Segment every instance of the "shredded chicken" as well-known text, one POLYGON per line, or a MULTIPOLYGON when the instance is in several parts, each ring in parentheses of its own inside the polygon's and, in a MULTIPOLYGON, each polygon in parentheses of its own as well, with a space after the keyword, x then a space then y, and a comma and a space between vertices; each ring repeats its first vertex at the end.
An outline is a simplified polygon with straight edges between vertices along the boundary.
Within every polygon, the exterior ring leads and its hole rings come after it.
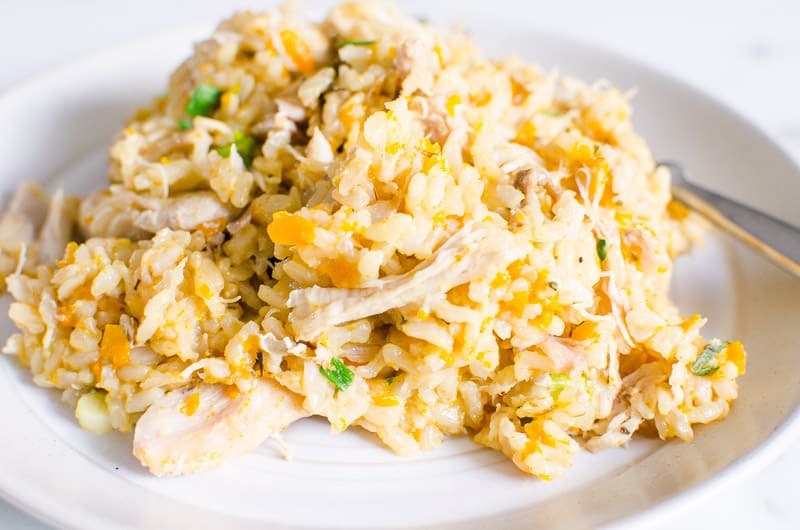
POLYGON ((231 398, 223 385, 201 384, 194 388, 186 387, 169 392, 153 404, 138 421, 134 432, 133 454, 156 476, 173 476, 202 471, 217 467, 251 451, 267 439, 283 430, 294 421, 309 415, 301 406, 301 398, 272 381, 259 379, 250 391, 231 398))
POLYGON ((438 63, 435 57, 425 43, 417 39, 409 39, 403 43, 398 50, 395 59, 395 66, 402 81, 402 93, 408 95, 413 94, 417 89, 428 96, 432 91, 435 67, 438 63))
POLYGON ((334 158, 334 154, 329 142, 323 133, 319 129, 315 127, 310 140, 306 147, 306 156, 310 159, 325 164, 333 162, 334 158))
POLYGON ((164 199, 144 196, 121 188, 112 187, 110 192, 106 191, 93 194, 82 202, 79 217, 81 230, 85 237, 125 237, 136 240, 145 238, 165 227, 175 230, 193 230, 203 223, 223 218, 227 221, 233 217, 235 210, 220 201, 217 195, 210 191, 200 191, 181 194, 164 199))
POLYGON ((228 232, 232 235, 237 233, 246 226, 250 224, 252 220, 252 205, 249 205, 241 215, 234 220, 228 223, 226 228, 228 232))
POLYGON ((4 249, 18 247, 20 243, 31 244, 46 220, 49 203, 47 195, 38 183, 32 182, 24 182, 16 191, 8 207, 0 221, 0 245, 4 249))
POLYGON ((0 221, 0 281, 21 267, 31 267, 41 263, 50 264, 63 255, 63 249, 73 238, 73 232, 79 201, 77 197, 59 191, 50 199, 40 185, 29 182, 22 185, 17 191, 0 221))
POLYGON ((66 245, 74 239, 73 235, 75 222, 80 201, 76 196, 65 196, 63 192, 59 190, 51 199, 45 221, 42 227, 37 240, 38 253, 37 258, 40 263, 52 263, 63 256, 66 245))
POLYGON ((492 271, 501 269, 522 256, 518 246, 509 243, 510 234, 484 227, 475 222, 469 222, 448 240, 429 258, 407 273, 363 283, 364 287, 351 289, 323 288, 317 286, 293 291, 289 298, 289 306, 293 308, 290 318, 297 336, 302 340, 314 340, 326 330, 339 324, 378 314, 419 301, 433 293, 446 292, 459 285, 488 275, 492 271))

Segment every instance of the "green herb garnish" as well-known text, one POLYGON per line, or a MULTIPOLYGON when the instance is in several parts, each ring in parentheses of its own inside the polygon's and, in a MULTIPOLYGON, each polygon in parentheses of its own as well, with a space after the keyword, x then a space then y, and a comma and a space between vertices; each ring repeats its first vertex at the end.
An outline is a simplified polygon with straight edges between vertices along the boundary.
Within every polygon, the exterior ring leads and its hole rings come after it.
POLYGON ((216 150, 222 157, 226 158, 230 155, 231 145, 235 145, 237 153, 238 153, 247 167, 250 166, 254 157, 256 148, 256 142, 254 138, 245 134, 241 131, 234 131, 234 142, 217 147, 216 150))
POLYGON ((593 153, 596 154, 597 154, 600 148, 600 145, 598 144, 594 144, 593 149, 593 153))
POLYGON ((368 46, 376 43, 376 40, 337 40, 334 47, 339 48, 350 45, 355 46, 368 46))
POLYGON ((606 243, 606 239, 599 239, 596 244, 596 248, 599 259, 600 258, 601 262, 605 260, 607 256, 606 243))
POLYGON ((191 119, 183 119, 178 122, 178 127, 180 130, 184 130, 191 129, 193 126, 193 120, 191 119))
POLYGON ((227 158, 230 155, 231 143, 230 143, 222 145, 216 148, 215 147, 216 152, 222 156, 223 158, 227 158))
POLYGON ((704 348, 696 360, 690 368, 692 373, 699 376, 707 376, 711 375, 717 371, 719 367, 711 363, 717 355, 728 346, 729 341, 721 341, 718 339, 712 339, 704 348))
POLYGON ((330 364, 332 369, 327 369, 321 366, 319 369, 322 374, 340 391, 346 390, 353 382, 354 378, 354 374, 342 361, 337 358, 332 358, 330 364))
POLYGON ((191 117, 202 116, 208 116, 219 106, 222 90, 208 84, 200 84, 193 91, 185 108, 186 113, 191 117))
POLYGON ((569 376, 565 374, 551 374, 550 377, 551 381, 550 388, 550 392, 553 399, 557 400, 560 394, 564 389, 570 382, 569 376))

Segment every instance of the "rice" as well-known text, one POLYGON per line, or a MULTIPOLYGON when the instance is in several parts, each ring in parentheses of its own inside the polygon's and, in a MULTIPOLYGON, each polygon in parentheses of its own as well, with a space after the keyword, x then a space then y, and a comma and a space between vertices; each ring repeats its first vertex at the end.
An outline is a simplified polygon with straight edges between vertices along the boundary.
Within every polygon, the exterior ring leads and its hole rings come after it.
POLYGON ((2 248, 1 270, 14 301, 8 314, 20 330, 3 348, 30 368, 35 384, 62 389, 65 401, 96 411, 97 395, 104 396, 110 427, 129 432, 144 412, 170 391, 206 382, 246 392, 261 379, 277 382, 286 391, 300 395, 306 413, 327 417, 334 432, 361 426, 401 456, 437 447, 447 436, 464 435, 505 454, 522 470, 546 479, 561 475, 581 448, 593 451, 625 444, 635 432, 691 441, 694 425, 724 418, 737 394, 736 378, 744 373, 745 352, 739 342, 708 342, 699 334, 705 318, 683 317, 667 297, 673 258, 688 249, 699 228, 696 219, 670 198, 669 178, 631 127, 629 96, 601 81, 588 85, 512 58, 489 62, 463 33, 442 34, 382 3, 351 3, 339 5, 317 24, 290 6, 262 14, 240 12, 222 23, 171 76, 168 93, 135 114, 111 147, 110 187, 84 199, 74 217, 82 237, 72 237, 55 263, 2 248))

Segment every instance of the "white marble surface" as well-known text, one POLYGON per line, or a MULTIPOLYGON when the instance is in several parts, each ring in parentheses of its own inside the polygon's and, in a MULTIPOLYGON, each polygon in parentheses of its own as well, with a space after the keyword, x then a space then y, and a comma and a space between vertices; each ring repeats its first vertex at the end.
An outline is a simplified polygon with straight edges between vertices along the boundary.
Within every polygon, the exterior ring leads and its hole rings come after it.
MULTIPOLYGON (((797 98, 800 75, 800 4, 797 0, 729 0, 725 2, 694 0, 675 0, 659 3, 630 0, 535 2, 497 0, 488 4, 494 9, 527 9, 535 25, 621 52, 669 72, 718 97, 764 129, 800 163, 800 107, 797 98)), ((23 3, 5 0, 0 9, 0 92, 29 77, 94 52, 173 27, 208 22, 242 6, 257 8, 274 3, 269 1, 159 0, 138 0, 134 2, 99 0, 29 0, 23 3)), ((699 506, 691 506, 672 515, 657 528, 800 529, 800 440, 790 450, 754 477, 723 488, 699 506)), ((45 526, 0 500, 0 529, 41 529, 45 526)), ((453 2, 455 16, 462 1, 453 2)))

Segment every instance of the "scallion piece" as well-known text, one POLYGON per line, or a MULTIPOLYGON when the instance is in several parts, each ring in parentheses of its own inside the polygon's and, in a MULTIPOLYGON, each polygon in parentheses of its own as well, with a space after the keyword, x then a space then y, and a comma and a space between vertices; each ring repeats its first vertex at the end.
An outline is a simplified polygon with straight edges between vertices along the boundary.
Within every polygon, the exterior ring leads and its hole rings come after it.
POLYGON ((690 368, 692 373, 699 376, 709 376, 716 372, 720 367, 712 364, 711 364, 717 354, 718 354, 728 346, 729 341, 721 341, 718 339, 712 339, 704 348, 696 360, 690 368))
POLYGON ((354 374, 342 361, 337 358, 333 358, 330 363, 331 368, 329 369, 320 366, 319 371, 340 391, 345 391, 353 382, 354 378, 354 374))
POLYGON ((234 131, 234 142, 217 147, 216 150, 222 157, 226 158, 230 155, 231 145, 235 145, 237 153, 238 153, 247 167, 250 166, 255 155, 256 147, 256 142, 254 138, 245 134, 241 131, 234 131))
POLYGON ((598 239, 596 246, 597 254, 601 261, 601 262, 605 260, 607 256, 606 241, 605 239, 598 239))
POLYGON ((355 46, 368 46, 376 43, 376 40, 337 40, 334 47, 339 48, 350 45, 355 46))
POLYGON ((193 91, 185 108, 186 113, 191 117, 202 116, 208 116, 219 106, 222 90, 208 84, 199 84, 193 91))

